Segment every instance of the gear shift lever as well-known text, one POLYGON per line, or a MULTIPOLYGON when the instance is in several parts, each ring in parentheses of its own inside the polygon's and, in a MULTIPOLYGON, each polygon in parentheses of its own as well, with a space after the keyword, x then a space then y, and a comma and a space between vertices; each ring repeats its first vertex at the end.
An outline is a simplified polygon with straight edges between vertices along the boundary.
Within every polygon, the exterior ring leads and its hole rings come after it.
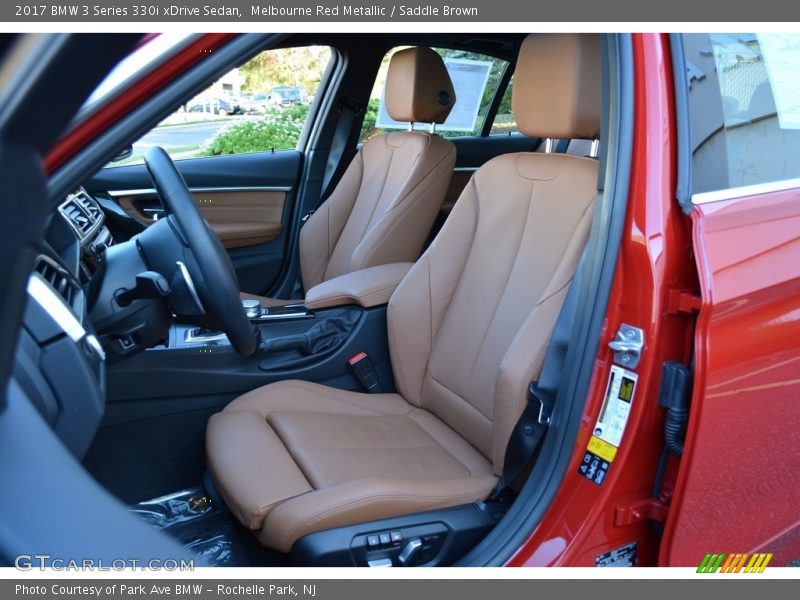
POLYGON ((261 317, 261 305, 259 301, 255 299, 246 299, 241 301, 244 308, 247 317, 251 319, 261 317))

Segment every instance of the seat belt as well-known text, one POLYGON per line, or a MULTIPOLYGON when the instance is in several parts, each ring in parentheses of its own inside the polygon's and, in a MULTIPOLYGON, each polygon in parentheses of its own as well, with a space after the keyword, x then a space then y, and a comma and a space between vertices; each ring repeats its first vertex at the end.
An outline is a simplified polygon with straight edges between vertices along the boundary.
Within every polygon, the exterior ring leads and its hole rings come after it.
POLYGON ((538 453, 549 426, 556 397, 561 380, 575 316, 577 311, 577 296, 583 276, 586 250, 584 249, 553 330, 544 359, 538 380, 530 383, 528 390, 528 402, 513 430, 507 446, 502 473, 498 482, 488 500, 495 500, 502 496, 527 468, 538 453))
POLYGON ((311 210, 301 219, 304 224, 316 210, 328 197, 332 193, 335 186, 333 185, 334 179, 346 150, 355 117, 361 112, 360 103, 346 97, 341 97, 338 108, 339 118, 334 132, 322 181, 320 198, 315 208, 311 210))

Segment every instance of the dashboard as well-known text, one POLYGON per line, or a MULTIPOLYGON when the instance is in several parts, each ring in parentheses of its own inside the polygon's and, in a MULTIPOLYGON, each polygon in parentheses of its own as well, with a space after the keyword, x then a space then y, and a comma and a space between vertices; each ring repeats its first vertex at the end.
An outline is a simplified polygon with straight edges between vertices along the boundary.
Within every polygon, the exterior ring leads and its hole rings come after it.
POLYGON ((38 250, 27 286, 27 301, 15 360, 13 376, 68 449, 79 458, 85 454, 103 417, 105 398, 105 352, 89 319, 89 303, 93 276, 102 268, 107 249, 114 245, 114 239, 104 223, 104 213, 96 200, 82 188, 67 196, 50 217, 44 240, 38 250))

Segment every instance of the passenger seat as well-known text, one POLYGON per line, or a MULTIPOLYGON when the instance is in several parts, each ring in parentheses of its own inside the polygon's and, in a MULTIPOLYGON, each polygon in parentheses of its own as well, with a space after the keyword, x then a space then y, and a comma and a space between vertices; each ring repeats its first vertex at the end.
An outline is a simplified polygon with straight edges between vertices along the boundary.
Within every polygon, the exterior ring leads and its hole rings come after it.
MULTIPOLYGON (((416 261, 443 201, 455 163, 456 150, 452 142, 430 133, 409 130, 378 135, 367 140, 349 166, 331 195, 308 220, 302 228, 299 243, 301 278, 306 291, 322 282, 351 272, 385 264, 416 261)), ((394 120, 403 122, 441 124, 446 120, 456 100, 454 88, 441 56, 429 48, 418 47, 402 50, 393 55, 389 66, 385 91, 386 110, 394 120)), ((241 297, 258 299, 263 306, 275 306, 292 302, 243 293, 241 297)))

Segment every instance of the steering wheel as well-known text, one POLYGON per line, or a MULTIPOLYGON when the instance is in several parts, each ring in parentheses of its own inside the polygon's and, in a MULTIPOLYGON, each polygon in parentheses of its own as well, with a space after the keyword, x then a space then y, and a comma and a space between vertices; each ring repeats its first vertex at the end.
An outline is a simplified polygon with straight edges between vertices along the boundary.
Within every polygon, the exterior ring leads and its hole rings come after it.
POLYGON ((240 354, 248 356, 257 350, 256 336, 241 302, 236 274, 228 255, 219 239, 201 215, 185 181, 168 154, 161 147, 152 147, 144 154, 144 161, 167 216, 165 220, 169 220, 182 247, 182 254, 187 257, 185 264, 204 311, 201 321, 205 325, 223 331, 227 336, 233 348, 240 354))

